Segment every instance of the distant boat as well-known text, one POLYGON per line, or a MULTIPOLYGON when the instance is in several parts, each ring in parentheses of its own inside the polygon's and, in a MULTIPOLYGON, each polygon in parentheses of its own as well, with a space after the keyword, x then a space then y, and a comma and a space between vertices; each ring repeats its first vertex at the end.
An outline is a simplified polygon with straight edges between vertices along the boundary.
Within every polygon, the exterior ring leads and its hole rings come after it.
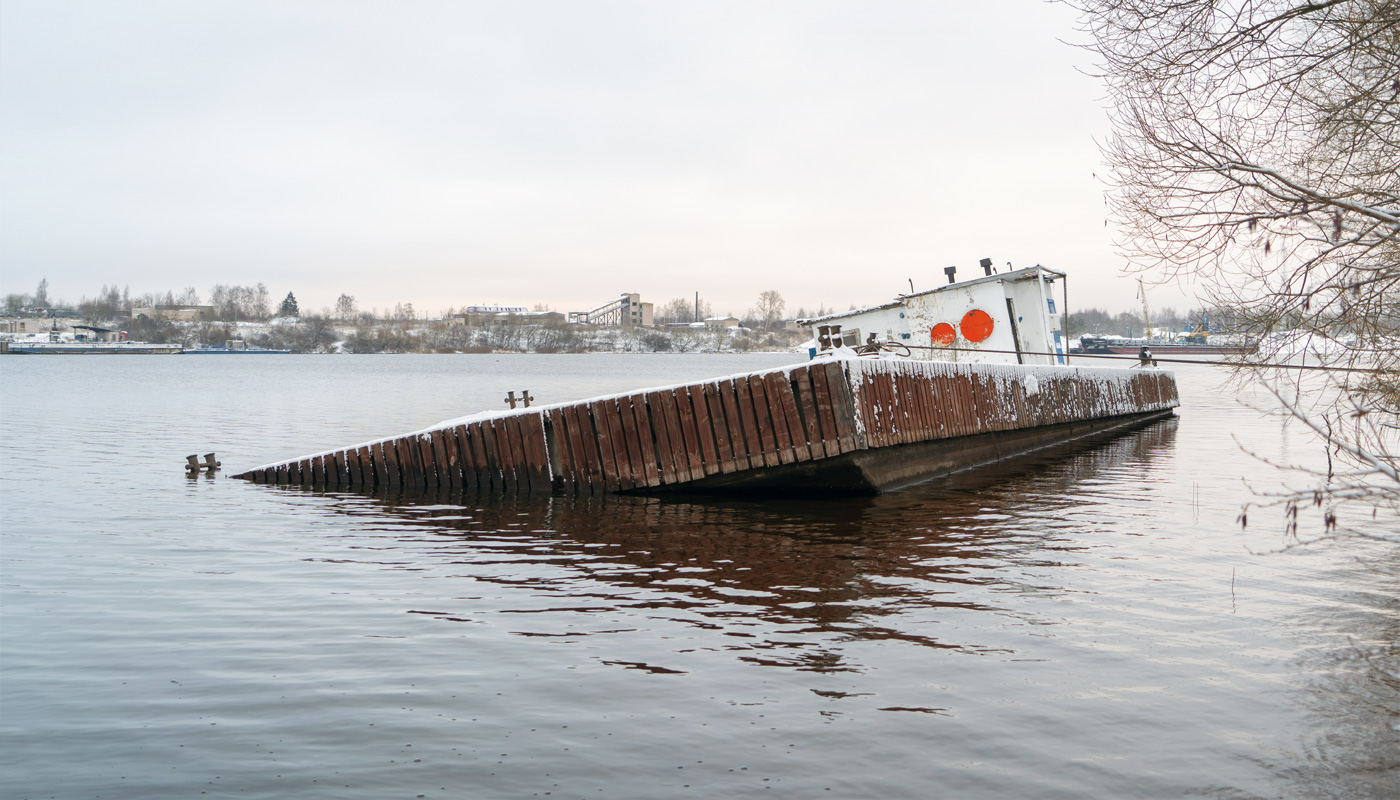
POLYGON ((143 342, 120 341, 116 342, 87 341, 11 341, 8 347, 9 354, 68 355, 121 354, 180 354, 183 349, 180 344, 159 344, 143 342))
POLYGON ((60 332, 56 326, 47 333, 9 340, 3 350, 7 354, 81 355, 104 354, 180 354, 184 348, 178 344, 162 344, 127 341, 125 332, 91 325, 74 325, 72 334, 60 332))
POLYGON ((216 346, 198 345, 193 348, 184 350, 185 354, 289 354, 291 350, 265 348, 250 344, 243 340, 227 339, 224 346, 216 346))
POLYGON ((1094 336, 1086 336, 1080 337, 1080 350, 1083 354, 1114 355, 1138 355, 1142 347, 1150 349, 1155 356, 1184 355, 1247 355, 1256 350, 1254 346, 1247 345, 1215 344, 1187 341, 1160 340, 1094 336))

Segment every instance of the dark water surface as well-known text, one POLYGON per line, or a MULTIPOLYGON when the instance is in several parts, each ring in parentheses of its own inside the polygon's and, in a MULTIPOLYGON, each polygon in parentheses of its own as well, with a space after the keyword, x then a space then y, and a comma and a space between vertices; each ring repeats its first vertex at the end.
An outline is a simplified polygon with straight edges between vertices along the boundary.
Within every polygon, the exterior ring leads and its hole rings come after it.
POLYGON ((215 449, 228 470, 408 430, 501 404, 505 391, 528 389, 543 403, 785 364, 789 356, 399 356, 0 358, 3 397, 0 796, 18 798, 445 798, 1400 797, 1400 670, 1392 647, 1400 637, 1400 552, 1355 541, 1283 551, 1281 515, 1256 511, 1244 532, 1235 521, 1251 480, 1264 489, 1285 477, 1246 454, 1240 445, 1285 462, 1317 462, 1323 454, 1311 438, 1240 404, 1209 365, 1180 368, 1181 417, 1117 439, 872 499, 764 502, 318 493, 183 476, 183 456, 215 449))

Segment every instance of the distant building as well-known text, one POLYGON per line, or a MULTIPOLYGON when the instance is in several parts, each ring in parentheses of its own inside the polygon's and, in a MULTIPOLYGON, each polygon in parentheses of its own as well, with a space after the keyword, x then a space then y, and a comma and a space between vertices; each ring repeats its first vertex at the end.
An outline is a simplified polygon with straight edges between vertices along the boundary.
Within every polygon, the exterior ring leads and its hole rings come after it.
POLYGON ((145 318, 184 322, 201 322, 214 320, 217 316, 215 306, 195 305, 158 305, 150 307, 143 307, 133 308, 132 317, 139 319, 145 318))
POLYGON ((718 331, 736 328, 740 326, 740 320, 732 316, 716 317, 704 319, 704 325, 707 329, 718 331))
POLYGON ((483 315, 508 314, 521 314, 528 313, 529 309, 523 306, 481 305, 473 305, 465 308, 462 313, 466 315, 479 314, 483 315))
POLYGON ((537 325, 565 321, 565 315, 560 312, 548 311, 532 311, 522 306, 477 305, 466 307, 463 312, 454 315, 446 320, 447 324, 481 326, 503 324, 514 321, 523 324, 537 325))
POLYGON ((568 322, 579 324, 588 324, 611 327, 642 326, 653 326, 653 303, 641 301, 639 293, 624 293, 617 298, 588 311, 569 312, 568 322))
MULTIPOLYGON (((55 328, 55 320, 40 318, 8 318, 0 321, 0 332, 14 334, 32 334, 50 331, 55 328)), ((60 329, 67 327, 59 324, 60 329)))
POLYGON ((74 340, 81 341, 115 342, 125 340, 126 336, 122 331, 90 325, 73 325, 74 340))

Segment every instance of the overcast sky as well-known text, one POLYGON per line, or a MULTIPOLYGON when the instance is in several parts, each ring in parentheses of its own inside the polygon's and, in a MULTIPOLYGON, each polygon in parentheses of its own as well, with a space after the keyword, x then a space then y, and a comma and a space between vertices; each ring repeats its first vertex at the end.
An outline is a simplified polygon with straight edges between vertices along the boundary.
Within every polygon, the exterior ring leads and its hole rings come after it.
MULTIPOLYGON (((699 292, 718 312, 743 313, 764 289, 778 289, 794 308, 872 303, 942 283, 945 265, 972 277, 982 256, 1019 267, 1040 263, 1070 273, 1070 306, 1136 307, 1134 281, 1121 275, 1106 226, 1096 138, 1108 133, 1099 84, 1074 70, 1090 59, 1060 40, 1075 38, 1069 10, 1034 0, 879 2, 489 2, 414 0, 383 2, 3 0, 0 4, 0 293, 29 292, 46 276, 53 296, 75 300, 112 282, 138 293, 264 282, 276 299, 294 291, 304 309, 328 306, 344 291, 366 308, 410 301, 421 312, 483 302, 585 309, 627 290, 657 303, 699 292)), ((1160 305, 1184 305, 1184 296, 1169 287, 1154 291, 1160 305)))

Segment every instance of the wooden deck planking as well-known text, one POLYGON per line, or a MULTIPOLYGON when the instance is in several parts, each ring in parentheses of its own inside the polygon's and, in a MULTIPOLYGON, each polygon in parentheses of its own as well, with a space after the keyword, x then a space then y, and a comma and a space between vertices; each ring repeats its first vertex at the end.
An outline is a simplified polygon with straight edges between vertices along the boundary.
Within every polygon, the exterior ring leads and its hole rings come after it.
POLYGON ((657 453, 659 481, 661 485, 670 485, 679 482, 674 450, 671 441, 671 427, 667 423, 666 413, 660 391, 645 393, 644 402, 657 453))
POLYGON ((825 365, 829 392, 838 433, 838 442, 842 453, 866 448, 866 443, 856 423, 854 394, 850 383, 846 378, 841 365, 836 363, 829 363, 825 365))
POLYGON ((782 372, 770 373, 768 381, 770 398, 776 396, 778 406, 781 408, 785 422, 787 436, 794 459, 799 462, 812 459, 806 436, 806 431, 800 416, 790 376, 782 372))
POLYGON ((505 417, 483 421, 483 430, 489 431, 488 440, 494 447, 494 464, 499 475, 502 489, 509 491, 519 491, 521 481, 510 439, 510 432, 505 425, 505 417))
POLYGON ((707 401, 700 386, 691 386, 677 390, 678 401, 682 394, 688 396, 693 413, 692 417, 702 462, 702 468, 706 476, 721 473, 718 455, 716 437, 707 401))
POLYGON ((925 440, 925 429, 922 410, 919 397, 922 380, 908 369, 907 365, 902 365, 902 373, 900 377, 904 387, 904 401, 908 409, 909 430, 907 440, 911 442, 920 442, 925 440))
POLYGON ((413 454, 417 459, 421 476, 419 480, 419 486, 429 486, 436 489, 438 484, 437 465, 437 456, 433 452, 433 438, 419 433, 409 437, 409 447, 413 447, 413 454))
POLYGON ((840 454, 839 434, 826 375, 826 367, 822 363, 809 367, 808 373, 817 410, 817 418, 821 433, 822 444, 827 457, 833 457, 840 454))
POLYGON ((606 427, 614 458, 615 476, 619 488, 623 490, 634 488, 636 484, 628 451, 626 437, 616 399, 610 399, 599 406, 602 410, 602 417, 595 416, 595 423, 606 427))
POLYGON ((405 461, 407 453, 406 448, 400 447, 401 442, 397 438, 383 443, 389 477, 391 485, 411 485, 411 465, 405 461))
POLYGON ((919 441, 928 441, 936 438, 936 428, 928 389, 930 382, 922 370, 918 370, 914 373, 914 399, 917 407, 920 422, 919 441))
POLYGON ((694 418, 694 409, 689 399, 688 393, 682 388, 667 390, 667 394, 673 397, 677 412, 677 419, 685 459, 692 481, 705 476, 703 458, 694 418))
POLYGON ((467 426, 463 424, 450 429, 449 445, 456 448, 457 469, 460 489, 476 488, 476 470, 467 426))
POLYGON ((573 470, 575 490, 579 493, 600 493, 604 491, 598 460, 597 449, 590 432, 586 433, 584 418, 588 415, 587 409, 576 406, 566 406, 560 410, 569 444, 569 460, 573 470))
POLYGON ((745 450, 751 468, 761 468, 767 463, 763 455, 762 443, 748 380, 740 378, 733 381, 736 412, 740 418, 745 450))
POLYGON ((599 452, 599 468, 605 491, 610 492, 617 491, 621 484, 618 475, 618 467, 614 450, 615 444, 607 422, 605 407, 603 401, 595 401, 587 404, 588 414, 588 422, 599 452))
POLYGON ((499 448, 496 441, 496 434, 490 420, 484 420, 472 424, 473 434, 479 435, 483 457, 486 465, 486 485, 489 489, 498 491, 506 489, 506 482, 505 469, 502 465, 499 448))
POLYGON ((739 469, 734 452, 734 440, 729 431, 729 425, 721 393, 722 389, 719 381, 702 385, 702 392, 709 410, 709 414, 715 436, 720 472, 730 474, 739 469))
POLYGON ((358 460, 362 478, 361 482, 367 487, 387 486, 387 467, 381 450, 370 443, 357 448, 358 460))
POLYGON ((768 401, 765 384, 762 376, 748 376, 747 381, 758 430, 762 454, 765 466, 777 466, 783 463, 779 452, 771 406, 768 401))
POLYGON ((674 392, 670 390, 661 390, 656 393, 659 402, 651 407, 653 419, 659 414, 665 426, 670 448, 670 458, 674 466, 677 482, 686 482, 693 479, 681 426, 679 408, 674 392))
POLYGON ((640 445, 640 438, 635 419, 635 415, 631 408, 630 397, 619 397, 611 410, 618 416, 623 436, 623 450, 626 454, 630 479, 634 486, 645 487, 647 484, 644 455, 640 445))
POLYGON ((570 447, 567 430, 563 418, 563 408, 556 407, 547 410, 548 432, 547 441, 553 444, 551 466, 554 476, 554 488, 566 494, 574 494, 577 490, 575 483, 577 473, 570 459, 570 447))
POLYGON ((533 487, 530 466, 524 450, 523 433, 521 425, 521 417, 514 415, 509 415, 498 420, 498 433, 503 425, 505 432, 504 442, 508 443, 512 467, 515 477, 517 491, 530 491, 533 487))
POLYGON ((818 413, 811 381, 809 367, 800 367, 793 370, 792 378, 796 386, 796 395, 795 400, 802 426, 804 438, 808 446, 809 458, 813 460, 825 458, 827 454, 823 443, 818 413))
POLYGON ((898 441, 902 443, 911 443, 915 441, 916 432, 912 404, 912 396, 909 377, 896 368, 891 376, 898 427, 898 441))
POLYGON ((529 413, 518 418, 521 431, 523 448, 530 475, 531 486, 536 491, 547 491, 553 488, 553 483, 546 440, 544 417, 542 413, 529 413))
POLYGON ((469 465, 470 471, 469 476, 464 466, 464 483, 468 486, 480 489, 490 487, 489 464, 485 454, 485 446, 479 423, 464 424, 459 433, 459 439, 462 443, 464 464, 469 465))
POLYGON ((635 419, 642 459, 646 486, 653 487, 661 484, 660 458, 645 394, 636 394, 629 396, 631 411, 635 419))
POLYGON ((429 432, 429 438, 433 455, 439 488, 458 488, 459 478, 455 479, 451 469, 455 464, 449 464, 447 445, 444 430, 438 429, 429 432))
POLYGON ((894 412, 889 376, 866 374, 866 389, 873 409, 873 424, 868 428, 873 428, 875 437, 872 446, 886 447, 896 444, 894 412))
POLYGON ((384 457, 388 485, 394 486, 403 485, 403 474, 400 462, 400 456, 394 440, 380 442, 380 448, 384 457))

